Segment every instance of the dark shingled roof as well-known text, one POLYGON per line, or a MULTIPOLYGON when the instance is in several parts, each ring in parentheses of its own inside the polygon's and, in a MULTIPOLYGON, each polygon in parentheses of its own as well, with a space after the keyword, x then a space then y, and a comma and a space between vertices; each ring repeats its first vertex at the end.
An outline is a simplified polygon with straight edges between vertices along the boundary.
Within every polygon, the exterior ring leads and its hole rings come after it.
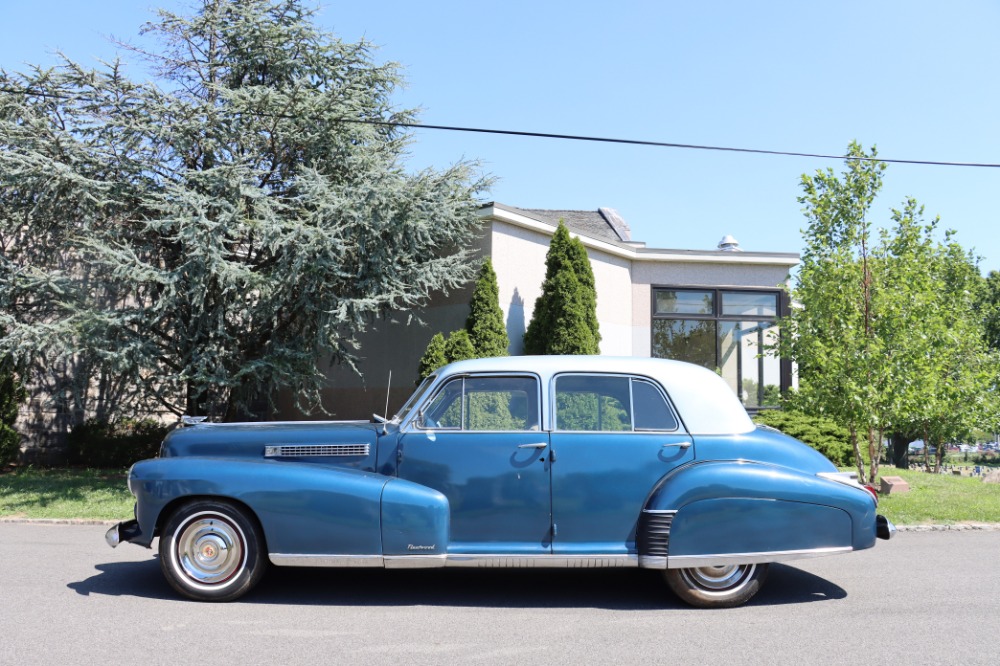
POLYGON ((569 230, 587 237, 625 247, 631 247, 626 241, 630 241, 630 231, 628 226, 615 210, 606 208, 591 211, 569 210, 522 209, 494 202, 487 205, 529 217, 556 227, 561 219, 569 230))

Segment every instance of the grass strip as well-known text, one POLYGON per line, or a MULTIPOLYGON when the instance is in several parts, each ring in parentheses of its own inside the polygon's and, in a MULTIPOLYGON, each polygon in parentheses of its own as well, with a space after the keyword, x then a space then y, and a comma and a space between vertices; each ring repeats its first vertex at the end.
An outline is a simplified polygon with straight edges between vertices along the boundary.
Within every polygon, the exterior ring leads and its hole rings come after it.
POLYGON ((0 517, 38 519, 63 519, 124 520, 132 517, 134 500, 126 486, 126 472, 121 470, 65 469, 40 469, 26 468, 0 474, 0 517))
POLYGON ((882 476, 897 476, 903 478, 910 487, 909 492, 880 496, 879 511, 895 524, 903 525, 977 523, 1000 523, 1000 484, 985 483, 978 477, 967 477, 948 474, 932 474, 883 466, 880 470, 882 476))

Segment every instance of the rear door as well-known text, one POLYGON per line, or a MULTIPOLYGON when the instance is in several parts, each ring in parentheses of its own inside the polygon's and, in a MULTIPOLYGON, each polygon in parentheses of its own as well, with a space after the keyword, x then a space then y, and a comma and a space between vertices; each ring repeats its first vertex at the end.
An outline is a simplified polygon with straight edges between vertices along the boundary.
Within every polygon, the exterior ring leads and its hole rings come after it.
POLYGON ((605 374, 561 374, 551 381, 553 428, 551 435, 552 479, 553 554, 634 554, 638 518, 650 492, 665 475, 678 466, 694 460, 693 441, 682 426, 664 391, 656 382, 643 377, 605 374))

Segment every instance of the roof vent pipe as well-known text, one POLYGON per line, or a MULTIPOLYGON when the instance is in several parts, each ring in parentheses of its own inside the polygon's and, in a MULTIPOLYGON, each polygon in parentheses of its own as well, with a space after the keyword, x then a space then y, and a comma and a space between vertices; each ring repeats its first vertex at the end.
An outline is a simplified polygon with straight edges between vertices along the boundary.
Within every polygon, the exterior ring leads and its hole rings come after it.
POLYGON ((726 234, 720 241, 718 245, 718 250, 726 252, 740 252, 744 251, 739 247, 739 243, 732 235, 726 234))

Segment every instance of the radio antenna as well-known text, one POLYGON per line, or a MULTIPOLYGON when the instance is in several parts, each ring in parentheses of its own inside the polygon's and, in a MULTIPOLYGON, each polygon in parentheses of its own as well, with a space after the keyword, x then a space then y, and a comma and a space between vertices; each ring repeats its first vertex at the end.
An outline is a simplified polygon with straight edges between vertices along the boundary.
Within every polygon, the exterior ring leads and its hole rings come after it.
POLYGON ((391 387, 391 378, 392 372, 390 368, 388 378, 387 391, 386 404, 384 413, 387 418, 389 414, 388 408, 389 404, 390 393, 391 387))

